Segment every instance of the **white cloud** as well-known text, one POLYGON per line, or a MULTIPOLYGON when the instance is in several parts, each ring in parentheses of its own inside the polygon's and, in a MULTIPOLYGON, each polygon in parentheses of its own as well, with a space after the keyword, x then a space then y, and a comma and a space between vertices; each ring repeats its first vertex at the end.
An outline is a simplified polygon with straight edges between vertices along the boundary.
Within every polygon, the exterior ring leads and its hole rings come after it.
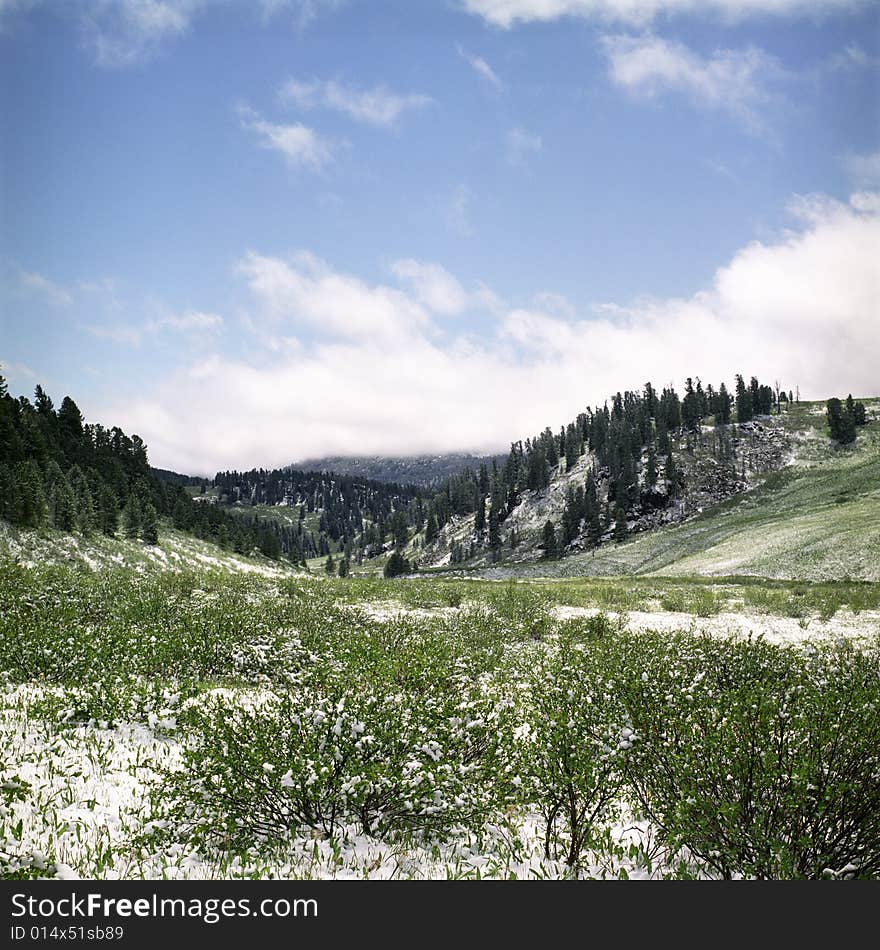
POLYGON ((846 156, 844 162, 847 171, 856 183, 863 186, 869 186, 880 185, 880 150, 867 154, 850 153, 846 156))
POLYGON ((379 86, 365 91, 330 80, 303 80, 289 79, 278 92, 282 102, 291 103, 302 109, 324 108, 344 112, 357 121, 377 126, 391 127, 404 111, 421 109, 433 101, 429 96, 415 93, 400 94, 379 86))
POLYGON ((268 21, 280 14, 286 14, 290 16, 296 29, 301 31, 305 29, 320 16, 322 12, 335 10, 342 6, 345 0, 259 0, 263 21, 268 21))
POLYGON ((178 332, 211 332, 219 330, 224 322, 222 317, 213 313, 198 311, 188 310, 181 314, 169 314, 152 321, 147 325, 150 332, 157 332, 167 329, 178 332))
POLYGON ((564 295, 550 291, 542 291, 535 294, 533 300, 534 304, 539 310, 571 320, 576 317, 576 311, 570 302, 564 295))
POLYGON ((28 272, 20 269, 19 276, 21 289, 26 293, 41 297, 52 306, 61 307, 69 306, 73 301, 73 296, 71 292, 38 272, 28 272))
POLYGON ((146 62, 156 53, 163 42, 186 33, 194 16, 206 7, 206 0, 90 0, 80 6, 80 22, 84 45, 93 55, 96 65, 107 68, 123 68, 146 62))
POLYGON ((90 334, 99 339, 103 339, 121 345, 139 347, 144 337, 144 328, 125 324, 86 324, 84 327, 90 334))
POLYGON ((330 141, 301 123, 277 124, 266 121, 254 110, 246 106, 239 106, 238 111, 242 127, 256 133, 261 147, 280 152, 291 166, 297 168, 306 167, 319 170, 332 160, 333 152, 330 141))
POLYGON ((481 17, 492 25, 506 29, 520 23, 553 21, 568 16, 639 25, 645 25, 664 15, 687 14, 707 14, 721 17, 726 20, 736 21, 753 16, 812 16, 850 10, 866 5, 871 0, 463 0, 464 10, 481 17))
POLYGON ((119 344, 137 347, 147 338, 167 331, 198 336, 204 336, 219 331, 224 323, 223 318, 216 314, 201 311, 187 310, 179 314, 164 310, 160 315, 139 325, 121 323, 99 324, 90 324, 85 327, 93 336, 119 344))
MULTIPOLYGON (((799 387, 804 398, 823 398, 835 393, 876 394, 880 361, 880 195, 862 194, 847 205, 816 195, 792 202, 799 226, 770 243, 751 243, 720 268, 708 288, 692 297, 648 300, 599 308, 591 320, 567 317, 550 297, 546 309, 518 307, 505 312, 488 338, 438 334, 418 295, 431 299, 430 282, 415 283, 412 295, 335 271, 306 253, 287 260, 250 254, 241 263, 259 314, 279 329, 279 339, 306 323, 314 340, 255 359, 210 357, 163 381, 149 397, 107 408, 100 415, 146 437, 153 463, 181 471, 209 472, 230 467, 272 466, 311 456, 503 449, 509 441, 569 420, 586 405, 603 401, 614 391, 640 386, 649 378, 659 385, 698 373, 705 381, 732 383, 737 371, 799 387)), ((448 309, 460 305, 454 276, 440 274, 438 301, 448 309)), ((403 270, 420 277, 436 273, 409 266, 403 270)))
POLYGON ((506 138, 507 161, 514 166, 524 166, 529 155, 533 155, 542 151, 543 146, 541 137, 530 133, 520 127, 516 127, 508 131, 506 138))
MULTIPOLYGON (((56 0, 0 0, 0 33, 5 29, 16 13, 23 13, 40 6, 70 7, 79 24, 82 45, 91 54, 96 65, 105 68, 125 68, 146 63, 156 55, 164 43, 184 35, 198 16, 212 7, 235 4, 239 0, 78 0, 71 2, 56 0)), ((284 14, 290 17, 296 29, 303 30, 324 11, 332 11, 342 6, 345 0, 258 0, 255 6, 263 23, 268 24, 277 16, 284 14)))
POLYGON ((14 389, 21 391, 32 383, 40 380, 39 374, 27 364, 20 362, 13 362, 9 363, 0 363, 0 373, 6 381, 10 390, 14 389))
POLYGON ((684 45, 654 36, 636 36, 619 35, 603 37, 603 45, 609 60, 609 74, 612 81, 634 95, 651 98, 668 91, 682 93, 698 104, 710 108, 726 110, 753 125, 758 125, 755 107, 769 98, 763 83, 781 75, 782 71, 775 59, 754 46, 739 50, 717 50, 708 58, 701 57, 684 45))
POLYGON ((457 48, 458 53, 471 67, 477 74, 492 85, 495 89, 499 91, 503 90, 503 84, 501 80, 486 60, 478 55, 471 54, 460 45, 457 48))
POLYGON ((410 289, 416 300, 434 314, 456 316, 468 311, 479 311, 498 312, 502 306, 500 299, 485 284, 480 284, 473 290, 467 291, 457 278, 439 264, 408 259, 402 259, 392 263, 391 272, 410 289))
POLYGON ((239 272, 245 276, 252 292, 269 318, 294 324, 305 324, 335 338, 380 341, 389 341, 410 337, 427 323, 427 314, 420 304, 400 291, 387 287, 372 288, 358 278, 334 272, 326 263, 308 252, 299 252, 286 259, 264 256, 249 251, 238 265, 239 272))

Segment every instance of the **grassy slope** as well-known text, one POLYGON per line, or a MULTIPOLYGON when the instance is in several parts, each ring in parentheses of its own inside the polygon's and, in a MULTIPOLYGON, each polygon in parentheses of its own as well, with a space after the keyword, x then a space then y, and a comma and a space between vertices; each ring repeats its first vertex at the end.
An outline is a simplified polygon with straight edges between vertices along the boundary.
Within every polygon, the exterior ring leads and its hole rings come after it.
POLYGON ((21 531, 0 520, 0 557, 8 557, 26 565, 64 564, 79 565, 93 569, 124 567, 143 573, 166 570, 206 570, 277 577, 288 576, 297 571, 285 561, 271 561, 261 556, 246 556, 223 550, 216 545, 163 525, 160 530, 160 544, 150 547, 137 540, 128 540, 121 535, 111 538, 96 534, 88 538, 47 529, 43 531, 21 531))
POLYGON ((880 399, 866 400, 872 420, 860 433, 856 447, 839 450, 825 437, 823 404, 801 404, 786 417, 786 426, 800 435, 796 463, 770 476, 759 488, 727 501, 686 522, 637 537, 627 543, 605 547, 596 552, 571 556, 556 562, 536 564, 516 570, 505 566, 487 572, 486 576, 563 576, 640 574, 691 575, 747 575, 814 580, 845 578, 880 581, 880 399))

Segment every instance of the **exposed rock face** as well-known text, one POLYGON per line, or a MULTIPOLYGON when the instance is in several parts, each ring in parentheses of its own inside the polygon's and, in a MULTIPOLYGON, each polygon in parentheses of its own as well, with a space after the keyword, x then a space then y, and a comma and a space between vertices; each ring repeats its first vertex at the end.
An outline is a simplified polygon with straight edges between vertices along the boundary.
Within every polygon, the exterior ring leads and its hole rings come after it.
MULTIPOLYGON (((653 490, 643 486, 647 457, 643 454, 640 475, 642 490, 637 501, 627 511, 627 534, 632 535, 686 520, 730 497, 753 488, 761 476, 785 466, 792 455, 792 440, 776 417, 759 417, 752 422, 715 427, 705 425, 700 432, 675 434, 672 445, 682 484, 671 500, 663 474, 667 459, 662 455, 657 456, 658 480, 653 490)), ((591 470, 596 480, 598 501, 603 512, 600 545, 615 542, 614 503, 608 504, 609 470, 598 466, 592 453, 581 456, 569 472, 562 463, 554 472, 549 487, 525 493, 501 525, 502 547, 494 558, 488 548, 486 534, 476 536, 473 515, 454 518, 442 529, 436 543, 421 552, 421 566, 437 566, 448 562, 451 546, 457 542, 464 546, 466 561, 473 567, 488 565, 499 558, 506 562, 531 562, 541 558, 543 551, 541 532, 548 519, 560 528, 568 487, 583 487, 591 470), (511 532, 516 537, 516 546, 510 546, 511 532)), ((564 548, 563 553, 572 553, 594 547, 582 522, 580 533, 564 548)))
MULTIPOLYGON (((653 490, 643 490, 638 503, 627 511, 627 530, 630 534, 648 531, 661 526, 682 521, 732 496, 750 490, 756 483, 756 476, 780 469, 787 463, 792 450, 791 437, 774 417, 760 417, 747 423, 704 428, 698 433, 684 434, 674 440, 675 456, 681 472, 683 484, 676 499, 670 499, 662 476, 653 490)), ((588 539, 582 534, 567 547, 569 551, 584 550, 590 546, 588 539)), ((600 544, 613 540, 613 528, 604 532, 600 544)), ((607 497, 607 478, 601 478, 600 495, 607 497)), ((667 459, 660 455, 658 462, 662 469, 667 459)))

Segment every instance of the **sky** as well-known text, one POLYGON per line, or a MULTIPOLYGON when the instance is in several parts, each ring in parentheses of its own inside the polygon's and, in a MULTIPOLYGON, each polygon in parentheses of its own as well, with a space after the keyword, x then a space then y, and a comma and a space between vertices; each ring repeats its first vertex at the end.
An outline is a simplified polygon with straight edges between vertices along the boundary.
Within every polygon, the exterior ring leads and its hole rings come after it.
POLYGON ((695 376, 714 384, 753 374, 810 398, 880 394, 880 3, 868 0, 187 0, 0 0, 0 370, 15 396, 42 385, 57 402, 71 394, 87 419, 143 436, 153 465, 193 474, 279 465, 322 456, 496 451, 650 379, 657 387, 695 376))

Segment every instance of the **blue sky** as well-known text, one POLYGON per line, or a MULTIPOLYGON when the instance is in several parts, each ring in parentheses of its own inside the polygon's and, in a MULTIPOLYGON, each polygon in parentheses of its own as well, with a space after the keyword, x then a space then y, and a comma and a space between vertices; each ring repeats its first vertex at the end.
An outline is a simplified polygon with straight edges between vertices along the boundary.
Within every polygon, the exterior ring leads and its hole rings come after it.
POLYGON ((70 392, 89 419, 119 425, 146 438, 153 463, 191 472, 278 464, 314 455, 492 449, 570 416, 617 389, 696 375, 715 381, 756 372, 818 398, 839 390, 876 391, 880 349, 878 197, 880 182, 880 4, 850 0, 448 0, 421 3, 314 0, 69 0, 0 0, 0 360, 12 391, 27 394, 40 381, 57 400, 70 392))

